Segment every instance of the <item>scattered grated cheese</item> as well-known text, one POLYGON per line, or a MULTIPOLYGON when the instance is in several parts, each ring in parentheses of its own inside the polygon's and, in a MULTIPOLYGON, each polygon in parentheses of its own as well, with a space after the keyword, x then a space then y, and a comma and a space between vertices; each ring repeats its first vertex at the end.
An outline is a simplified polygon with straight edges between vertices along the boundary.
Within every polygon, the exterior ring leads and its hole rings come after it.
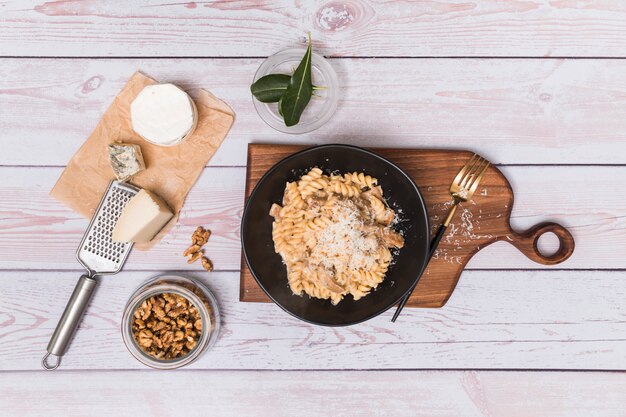
POLYGON ((329 271, 346 271, 371 268, 376 262, 376 254, 380 244, 375 236, 368 236, 363 232, 366 225, 360 211, 353 201, 348 200, 338 200, 333 207, 333 222, 323 230, 317 233, 317 245, 313 248, 309 259, 310 263, 320 265, 329 271))

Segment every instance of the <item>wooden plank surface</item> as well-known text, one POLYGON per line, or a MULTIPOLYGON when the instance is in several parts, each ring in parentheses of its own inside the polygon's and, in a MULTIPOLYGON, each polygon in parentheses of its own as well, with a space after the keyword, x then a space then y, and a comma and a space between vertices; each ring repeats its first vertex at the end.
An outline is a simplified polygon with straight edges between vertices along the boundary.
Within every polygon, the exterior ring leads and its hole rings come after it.
POLYGON ((433 2, 359 1, 355 0, 312 2, 298 2, 291 0, 252 2, 229 1, 191 2, 157 2, 146 0, 127 3, 122 8, 118 2, 13 0, 3 3, 0 25, 0 56, 266 56, 303 41, 307 31, 311 31, 317 48, 325 54, 337 56, 459 56, 623 56, 626 45, 626 9, 620 1, 533 0, 529 1, 478 1, 448 0, 433 2))
MULTIPOLYGON (((626 167, 610 166, 512 166, 500 167, 513 186, 516 198, 512 214, 512 226, 521 232, 543 221, 559 221, 573 233, 577 243, 575 254, 558 268, 571 269, 626 269, 626 210, 625 197, 618 192, 626 175, 626 167)), ((35 167, 0 167, 0 192, 3 197, 0 201, 0 269, 79 269, 74 253, 88 222, 49 196, 49 192, 61 172, 61 168, 35 167)), ((218 270, 240 270, 240 251, 239 230, 244 198, 245 167, 206 168, 188 197, 178 223, 160 243, 149 252, 133 251, 127 261, 126 270, 198 269, 187 265, 181 254, 188 247, 194 228, 202 223, 214 232, 206 250, 218 270)), ((547 268, 529 260, 506 242, 498 242, 478 253, 467 265, 468 269, 486 269, 547 268)))
POLYGON ((625 373, 448 371, 343 372, 267 372, 271 369, 501 368, 626 370, 625 273, 625 202, 619 190, 626 175, 626 60, 580 58, 625 57, 626 9, 620 2, 570 0, 397 2, 386 1, 262 2, 117 2, 11 0, 0 4, 0 57, 0 71, 0 255, 0 415, 174 415, 252 415, 266 408, 278 416, 385 414, 455 416, 624 416, 625 373), (517 192, 512 224, 520 230, 542 220, 559 220, 572 229, 579 245, 573 258, 562 267, 580 270, 539 270, 505 243, 495 244, 471 260, 452 299, 443 310, 406 310, 398 324, 389 323, 390 313, 355 327, 334 330, 308 326, 288 316, 273 305, 237 304, 239 257, 238 231, 243 197, 245 150, 249 142, 304 143, 346 142, 367 146, 459 148, 459 142, 499 163, 517 192), (80 272, 72 254, 88 222, 46 197, 61 168, 92 130, 119 89, 136 69, 191 90, 207 88, 232 105, 238 117, 229 137, 210 164, 206 171, 190 196, 177 229, 149 255, 135 251, 122 275, 105 278, 64 363, 68 371, 48 375, 39 371, 39 360, 80 272), (208 248, 220 272, 202 276, 216 293, 223 309, 224 331, 215 349, 186 371, 162 373, 146 371, 92 372, 96 369, 142 369, 124 349, 118 329, 122 308, 133 289, 158 271, 188 268, 177 255, 199 222, 217 231, 208 248), (272 131, 256 116, 247 87, 262 58, 287 47, 301 46, 310 29, 316 50, 330 57, 343 91, 336 116, 322 129, 305 136, 289 136, 272 131), (501 59, 435 59, 431 57, 497 57, 501 59), (166 57, 221 57, 217 59, 162 59, 166 57), (86 59, 53 59, 60 56, 86 59))
POLYGON ((110 60, 71 59, 67 60, 3 59, 0 68, 0 100, 7 111, 0 112, 0 134, 13 145, 0 152, 0 165, 64 165, 93 130, 105 110, 131 75, 138 69, 159 80, 175 82, 189 90, 205 88, 227 101, 236 113, 236 122, 228 137, 211 162, 215 166, 244 166, 248 142, 305 144, 346 142, 372 147, 468 148, 479 152, 497 164, 626 164, 626 60, 410 59, 351 59, 331 60, 331 65, 337 70, 341 87, 340 103, 335 116, 321 129, 306 135, 288 135, 274 131, 261 120, 254 110, 249 85, 261 59, 132 59, 110 60))
MULTIPOLYGON (((343 328, 330 328, 311 325, 295 319, 273 304, 238 303, 238 272, 196 273, 215 293, 220 305, 223 328, 217 345, 189 368, 194 369, 567 369, 626 370, 626 330, 623 301, 626 296, 626 283, 623 272, 584 271, 466 271, 447 305, 440 309, 406 309, 396 323, 391 323, 392 310, 362 324, 343 328)), ((22 271, 3 271, 0 280, 0 370, 40 370, 40 360, 54 328, 81 271, 22 271)), ((63 370, 146 369, 126 351, 120 335, 120 322, 124 306, 132 293, 142 282, 155 275, 156 271, 123 271, 118 275, 103 278, 73 342, 63 361, 63 370)))
POLYGON ((626 373, 576 373, 554 372, 540 374, 524 372, 443 372, 439 371, 317 372, 224 372, 172 371, 167 373, 168 389, 160 389, 155 382, 155 373, 121 372, 91 373, 88 378, 77 372, 63 372, 43 374, 21 373, 11 375, 11 383, 0 387, 0 409, 25 417, 53 416, 80 417, 87 415, 144 416, 183 414, 188 417, 203 416, 248 416, 264 414, 279 417, 330 415, 334 417, 367 416, 510 417, 543 416, 558 417, 589 416, 623 417, 626 406, 626 373))

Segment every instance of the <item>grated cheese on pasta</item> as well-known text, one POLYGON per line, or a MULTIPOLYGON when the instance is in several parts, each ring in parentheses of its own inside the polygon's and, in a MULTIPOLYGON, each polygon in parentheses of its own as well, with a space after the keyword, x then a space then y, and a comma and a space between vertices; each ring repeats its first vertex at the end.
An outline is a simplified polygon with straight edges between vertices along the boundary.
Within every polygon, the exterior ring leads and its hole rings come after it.
POLYGON ((329 272, 338 271, 354 271, 371 268, 376 261, 374 257, 379 246, 378 239, 364 234, 363 228, 365 224, 364 220, 355 204, 350 200, 341 200, 334 204, 332 213, 334 222, 317 235, 317 244, 311 252, 309 263, 323 265, 329 272))

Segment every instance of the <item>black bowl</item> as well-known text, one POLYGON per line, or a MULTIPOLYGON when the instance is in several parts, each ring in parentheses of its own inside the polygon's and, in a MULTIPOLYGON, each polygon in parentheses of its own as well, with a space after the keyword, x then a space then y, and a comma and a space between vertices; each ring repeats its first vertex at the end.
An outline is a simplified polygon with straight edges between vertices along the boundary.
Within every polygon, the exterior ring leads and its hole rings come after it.
POLYGON ((259 285, 275 303, 289 313, 307 322, 330 326, 338 326, 355 324, 379 315, 401 300, 421 275, 426 265, 429 240, 429 231, 427 213, 421 193, 413 181, 398 167, 386 159, 368 150, 348 145, 325 145, 307 149, 287 157, 275 165, 261 178, 248 199, 243 215, 241 230, 243 253, 250 270, 259 285), (338 305, 334 306, 327 300, 294 295, 288 284, 286 269, 280 256, 275 253, 272 237, 272 217, 268 214, 272 203, 281 204, 286 182, 298 180, 309 169, 316 166, 324 170, 326 174, 337 171, 343 173, 356 171, 365 173, 378 179, 388 203, 398 214, 400 221, 397 227, 402 230, 405 238, 405 246, 395 254, 394 260, 383 281, 377 289, 358 301, 354 301, 351 295, 347 295, 338 305))

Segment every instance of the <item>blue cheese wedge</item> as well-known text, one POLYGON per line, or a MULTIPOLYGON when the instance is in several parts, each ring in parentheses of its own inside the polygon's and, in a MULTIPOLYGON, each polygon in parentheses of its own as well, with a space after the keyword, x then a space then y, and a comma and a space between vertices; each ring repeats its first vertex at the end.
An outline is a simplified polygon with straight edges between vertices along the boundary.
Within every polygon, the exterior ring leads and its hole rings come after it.
POLYGON ((112 170, 119 181, 126 181, 138 173, 145 169, 145 164, 142 155, 140 145, 120 143, 113 143, 108 146, 109 160, 112 170))
POLYGON ((120 216, 117 221, 112 234, 112 240, 115 242, 125 242, 146 243, 152 240, 161 229, 166 225, 173 215, 166 203, 158 196, 146 190, 142 189, 136 195, 131 198, 123 209, 120 216))

